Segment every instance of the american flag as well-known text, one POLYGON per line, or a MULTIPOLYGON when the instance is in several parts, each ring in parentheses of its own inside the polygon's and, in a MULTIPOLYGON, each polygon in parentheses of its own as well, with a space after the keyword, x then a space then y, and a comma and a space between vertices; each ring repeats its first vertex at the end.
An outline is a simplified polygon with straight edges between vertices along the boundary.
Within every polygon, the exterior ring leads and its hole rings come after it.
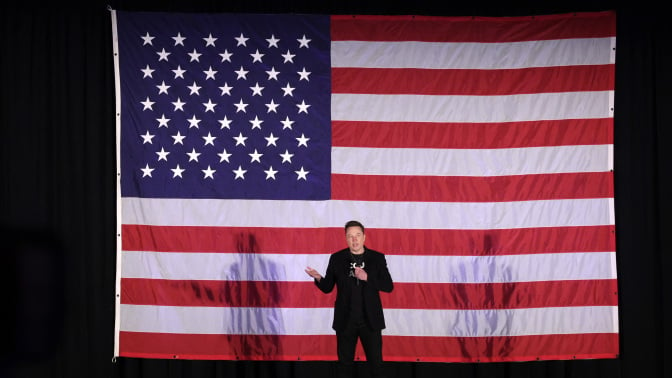
POLYGON ((334 294, 322 295, 303 270, 309 265, 324 273, 329 254, 345 246, 343 224, 354 218, 367 226, 367 246, 385 253, 396 288, 382 295, 387 327, 383 332, 384 358, 391 361, 479 362, 554 359, 615 358, 619 352, 613 174, 612 170, 615 39, 615 13, 604 12, 518 17, 341 16, 272 14, 192 14, 111 11, 117 93, 119 227, 115 338, 115 356, 153 358, 258 360, 335 360, 335 338, 331 323, 334 294))

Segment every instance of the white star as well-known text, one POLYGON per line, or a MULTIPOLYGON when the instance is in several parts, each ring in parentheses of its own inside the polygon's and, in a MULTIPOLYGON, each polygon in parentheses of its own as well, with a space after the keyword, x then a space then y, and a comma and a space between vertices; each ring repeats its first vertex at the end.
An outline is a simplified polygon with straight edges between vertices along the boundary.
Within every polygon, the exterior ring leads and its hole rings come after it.
POLYGON ((268 137, 265 137, 265 138, 267 141, 267 146, 273 145, 277 147, 276 142, 279 138, 274 136, 272 132, 268 137))
POLYGON ((250 128, 254 129, 256 128, 261 129, 261 123, 263 123, 263 120, 258 119, 258 116, 255 116, 255 118, 256 119, 248 121, 252 124, 252 127, 250 128))
POLYGON ((267 113, 268 113, 272 112, 277 113, 277 110, 276 110, 279 105, 280 104, 275 104, 273 98, 270 103, 264 105, 268 106, 266 107, 268 108, 267 113))
POLYGON ((180 111, 184 111, 183 106, 187 103, 180 101, 182 100, 178 97, 177 101, 171 103, 175 106, 174 111, 176 111, 179 109, 180 111))
POLYGON ((177 166, 171 170, 174 174, 173 173, 173 178, 178 177, 182 178, 182 173, 186 170, 180 168, 179 164, 177 164, 177 166))
POLYGON ((261 163, 260 160, 261 156, 263 156, 263 154, 259 153, 258 152, 256 148, 253 153, 248 154, 251 158, 251 163, 255 161, 261 163))
POLYGON ((203 104, 205 107, 206 108, 205 111, 206 112, 210 111, 214 113, 214 108, 217 104, 216 103, 212 103, 211 99, 208 99, 208 102, 203 104))
POLYGON ((253 96, 257 95, 262 96, 262 90, 265 88, 259 86, 258 82, 257 82, 254 87, 250 87, 251 91, 252 89, 252 94, 253 96))
POLYGON ((141 168, 142 173, 143 171, 143 176, 141 177, 145 177, 147 176, 152 177, 151 173, 154 169, 149 167, 147 163, 145 168, 141 168))
POLYGON ((153 102, 147 97, 145 101, 144 101, 140 103, 144 105, 143 111, 149 109, 149 110, 153 110, 152 107, 155 102, 153 102))
POLYGON ((208 165, 207 169, 202 171, 204 174, 204 179, 210 177, 208 178, 214 179, 214 176, 213 176, 216 171, 211 169, 210 165, 208 165))
POLYGON ((287 115, 286 118, 286 119, 280 122, 283 124, 283 130, 288 128, 289 129, 291 130, 292 129, 292 125, 294 122, 295 121, 291 121, 287 115))
POLYGON ((194 161, 198 162, 198 158, 200 154, 201 153, 197 153, 193 147, 192 150, 192 151, 186 154, 189 156, 189 161, 194 161))
POLYGON ((258 61, 258 62, 262 63, 262 58, 265 54, 260 53, 258 49, 257 49, 255 53, 249 55, 253 57, 253 63, 258 61))
POLYGON ((287 85, 283 88, 281 88, 283 91, 284 92, 283 97, 288 95, 293 97, 293 90, 296 88, 291 87, 289 83, 287 83, 287 85))
POLYGON ((149 77, 152 78, 152 74, 155 70, 150 68, 150 67, 147 63, 146 68, 140 70, 144 73, 143 78, 149 77))
POLYGON ((196 49, 194 47, 194 50, 190 53, 187 54, 191 57, 190 62, 197 61, 198 63, 200 56, 203 54, 198 53, 196 49))
POLYGON ((215 76, 218 71, 213 70, 211 65, 207 71, 203 71, 206 75, 206 80, 211 79, 215 80, 215 76))
POLYGON ((295 138, 298 142, 298 146, 305 145, 303 146, 307 147, 307 143, 310 138, 306 138, 303 132, 300 138, 295 138))
POLYGON ((148 44, 151 45, 152 45, 152 41, 155 37, 152 36, 147 32, 145 36, 141 36, 141 37, 143 40, 143 46, 148 44))
POLYGON ((247 108, 248 104, 243 103, 242 97, 240 101, 240 102, 233 105, 237 107, 236 113, 241 111, 245 113, 246 113, 246 106, 247 108))
MULTIPOLYGON (((175 42, 174 46, 180 45, 184 46, 183 41, 187 38, 180 36, 182 35, 178 32, 177 36, 171 38, 175 40, 175 42)), ((179 166, 178 167, 179 169, 179 166)))
POLYGON ((192 118, 187 120, 189 123, 190 124, 189 127, 190 128, 194 127, 198 129, 199 128, 199 124, 201 120, 196 118, 194 114, 192 117, 192 118))
POLYGON ((166 52, 164 47, 161 52, 157 52, 157 53, 159 56, 159 61, 163 60, 168 61, 168 57, 171 53, 170 52, 166 52))
POLYGON ((233 179, 237 179, 240 178, 244 180, 244 176, 247 171, 248 170, 243 170, 241 166, 239 165, 238 169, 233 171, 235 174, 235 178, 233 179))
POLYGON ((267 75, 268 73, 268 79, 266 80, 276 80, 277 82, 277 76, 278 76, 280 72, 275 70, 275 69, 273 66, 270 71, 266 71, 267 75))
POLYGON ((303 99, 301 104, 296 104, 299 109, 298 113, 302 113, 303 112, 307 114, 308 113, 307 109, 312 105, 305 104, 305 102, 303 99))
POLYGON ((201 137, 205 140, 204 145, 208 145, 209 144, 214 146, 214 141, 217 137, 211 135, 210 131, 207 136, 205 136, 201 137))
POLYGON ((194 80, 193 85, 186 87, 190 89, 190 95, 197 94, 195 95, 200 95, 199 90, 200 92, 201 87, 196 84, 194 80))
POLYGON ((293 63, 293 57, 297 56, 295 54, 291 54, 289 48, 286 53, 281 55, 284 57, 284 62, 282 63, 286 63, 288 62, 293 63))
POLYGON ((179 77, 183 79, 184 79, 183 74, 187 71, 183 69, 182 70, 180 65, 178 65, 177 69, 171 71, 175 73, 175 77, 173 78, 177 79, 179 77))
POLYGON ((242 132, 240 132, 238 136, 233 138, 235 141, 236 139, 236 147, 237 145, 241 145, 245 146, 245 141, 247 138, 242 135, 242 132))
POLYGON ((300 44, 299 48, 304 47, 308 48, 309 47, 308 44, 311 40, 306 38, 305 33, 302 38, 297 40, 300 44))
POLYGON ((206 43, 205 47, 210 46, 215 46, 215 40, 216 42, 217 38, 213 37, 211 33, 210 32, 209 37, 205 38, 203 38, 206 43))
POLYGON ((243 33, 241 32, 240 36, 235 38, 238 43, 237 42, 237 46, 244 45, 242 46, 246 46, 246 42, 249 38, 244 37, 243 33))
POLYGON ((158 157, 157 161, 163 160, 167 161, 167 155, 171 153, 169 151, 165 151, 163 147, 160 149, 162 150, 155 153, 159 156, 158 157))
POLYGON ((299 81, 304 80, 309 81, 309 77, 308 76, 312 73, 306 71, 305 67, 299 72, 297 72, 299 75, 300 76, 299 81))
POLYGON ((289 153, 287 149, 283 154, 280 154, 283 160, 282 159, 282 163, 288 162, 291 163, 291 158, 295 155, 289 153))
POLYGON ((162 114, 161 118, 155 119, 159 122, 159 126, 157 127, 164 127, 168 128, 168 122, 171 120, 167 118, 166 119, 165 114, 162 114))
POLYGON ((143 144, 150 143, 148 144, 152 144, 152 138, 156 136, 148 133, 150 132, 148 130, 145 135, 141 135, 141 136, 143 139, 143 144))
POLYGON ((301 179, 307 181, 307 175, 309 172, 310 171, 305 171, 303 165, 300 170, 295 172, 297 175, 297 181, 301 179))
POLYGON ((174 143, 172 144, 178 144, 178 143, 183 145, 183 139, 187 136, 182 136, 178 130, 177 134, 173 135, 172 138, 174 139, 174 143))
POLYGON ((156 86, 159 90, 159 94, 163 93, 168 94, 168 88, 170 88, 171 87, 167 85, 166 86, 165 81, 162 81, 161 85, 156 86))
POLYGON ((241 66, 239 70, 233 72, 237 73, 237 80, 242 79, 240 78, 247 80, 246 75, 249 71, 244 70, 242 66, 241 66))
POLYGON ((232 120, 227 119, 226 114, 223 119, 218 121, 221 124, 220 129, 224 129, 225 128, 230 129, 230 125, 232 121, 232 120))
POLYGON ((275 180, 275 175, 278 171, 273 170, 273 167, 271 166, 270 165, 269 169, 264 171, 266 174, 266 179, 267 181, 270 177, 271 178, 275 180))
POLYGON ((278 47, 277 43, 281 40, 280 39, 276 39, 274 35, 272 35, 270 39, 266 39, 266 40, 269 44, 268 48, 275 47, 277 48, 278 47))
POLYGON ((221 94, 222 96, 225 95, 225 94, 230 96, 231 94, 230 90, 234 88, 230 86, 225 81, 224 86, 219 87, 219 88, 222 92, 221 94))
POLYGON ((229 51, 225 49, 224 53, 222 53, 218 54, 222 57, 221 63, 222 62, 226 61, 231 62, 231 59, 230 59, 233 54, 228 52, 229 51))
POLYGON ((222 153, 217 154, 219 157, 220 155, 220 162, 226 161, 229 162, 229 158, 231 155, 229 152, 228 154, 225 148, 222 153))

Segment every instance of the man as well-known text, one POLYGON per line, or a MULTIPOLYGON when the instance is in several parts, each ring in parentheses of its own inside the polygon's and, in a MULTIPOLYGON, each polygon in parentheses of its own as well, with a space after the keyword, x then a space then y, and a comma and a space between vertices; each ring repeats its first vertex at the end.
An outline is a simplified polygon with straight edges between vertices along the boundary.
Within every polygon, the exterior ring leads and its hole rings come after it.
POLYGON ((360 222, 352 220, 345 224, 345 234, 348 247, 332 254, 324 277, 310 266, 305 269, 306 273, 313 278, 316 285, 322 292, 329 293, 337 285, 337 296, 334 307, 334 317, 332 327, 337 334, 338 378, 353 377, 354 358, 357 340, 361 341, 373 378, 383 377, 382 338, 382 329, 386 328, 379 291, 390 292, 394 289, 384 254, 367 248, 364 244, 366 235, 364 227, 360 222))

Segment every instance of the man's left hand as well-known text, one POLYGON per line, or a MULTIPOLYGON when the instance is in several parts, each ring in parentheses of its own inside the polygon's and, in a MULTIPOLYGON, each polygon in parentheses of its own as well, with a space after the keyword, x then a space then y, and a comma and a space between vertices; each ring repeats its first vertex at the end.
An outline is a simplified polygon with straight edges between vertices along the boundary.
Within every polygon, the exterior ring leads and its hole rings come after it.
POLYGON ((357 267, 354 268, 354 273, 356 278, 362 281, 367 281, 368 277, 368 275, 366 271, 363 268, 357 267))

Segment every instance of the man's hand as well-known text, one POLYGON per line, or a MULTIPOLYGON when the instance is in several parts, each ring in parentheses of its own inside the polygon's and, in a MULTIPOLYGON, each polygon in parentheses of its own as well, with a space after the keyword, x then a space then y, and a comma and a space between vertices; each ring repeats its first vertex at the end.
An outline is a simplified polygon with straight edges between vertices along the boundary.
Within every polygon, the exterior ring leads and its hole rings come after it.
POLYGON ((354 273, 356 278, 362 281, 367 281, 368 277, 368 275, 366 271, 363 268, 357 267, 354 268, 354 273))
POLYGON ((318 281, 319 281, 323 278, 322 277, 319 272, 318 272, 314 269, 310 267, 307 267, 305 270, 306 273, 314 279, 315 279, 318 281))

